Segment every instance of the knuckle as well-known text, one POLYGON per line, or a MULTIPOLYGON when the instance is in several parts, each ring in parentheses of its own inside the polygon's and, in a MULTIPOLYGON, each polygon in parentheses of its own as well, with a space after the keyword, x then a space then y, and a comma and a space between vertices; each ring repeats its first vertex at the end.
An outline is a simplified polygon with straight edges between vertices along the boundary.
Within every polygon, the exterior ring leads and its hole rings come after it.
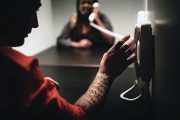
POLYGON ((126 49, 130 47, 129 46, 128 44, 124 44, 124 48, 126 49))
POLYGON ((107 56, 109 54, 107 52, 103 54, 103 56, 107 56))

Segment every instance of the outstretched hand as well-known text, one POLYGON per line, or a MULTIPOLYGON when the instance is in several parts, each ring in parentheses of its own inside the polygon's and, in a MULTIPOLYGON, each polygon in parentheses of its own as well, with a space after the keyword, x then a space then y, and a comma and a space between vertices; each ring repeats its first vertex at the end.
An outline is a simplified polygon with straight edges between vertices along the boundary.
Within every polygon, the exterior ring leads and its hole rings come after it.
POLYGON ((121 74, 129 65, 135 61, 135 55, 134 53, 136 49, 136 45, 134 40, 129 38, 131 37, 129 36, 127 36, 120 40, 114 45, 105 53, 104 54, 102 59, 100 63, 99 73, 100 72, 104 74, 105 74, 111 78, 114 78, 121 74))

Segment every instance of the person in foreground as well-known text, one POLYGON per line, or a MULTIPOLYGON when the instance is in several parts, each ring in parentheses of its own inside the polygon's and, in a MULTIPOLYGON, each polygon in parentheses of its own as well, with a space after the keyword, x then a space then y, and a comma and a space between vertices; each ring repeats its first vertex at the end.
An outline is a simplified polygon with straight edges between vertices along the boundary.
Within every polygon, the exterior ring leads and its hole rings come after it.
POLYGON ((83 120, 96 118, 98 113, 101 111, 109 90, 115 78, 123 72, 130 64, 134 62, 135 58, 134 53, 135 49, 135 45, 134 41, 127 36, 122 39, 114 45, 103 55, 98 72, 92 83, 88 89, 74 104, 70 104, 69 102, 62 98, 58 91, 57 87, 58 83, 50 78, 45 76, 41 71, 38 65, 38 61, 36 58, 27 56, 15 50, 10 47, 23 45, 25 36, 26 38, 33 28, 39 27, 38 26, 37 16, 36 11, 40 8, 41 4, 39 0, 14 0, 10 2, 6 0, 0 2, 0 77, 0 93, 1 97, 0 102, 0 119, 4 119, 7 120, 12 119, 23 120, 83 120))

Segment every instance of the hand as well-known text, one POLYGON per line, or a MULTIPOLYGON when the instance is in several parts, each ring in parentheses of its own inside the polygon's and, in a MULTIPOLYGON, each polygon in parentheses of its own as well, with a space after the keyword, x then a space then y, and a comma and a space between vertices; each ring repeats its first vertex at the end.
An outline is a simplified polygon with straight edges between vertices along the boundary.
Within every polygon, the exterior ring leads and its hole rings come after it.
POLYGON ((99 6, 94 8, 93 9, 93 13, 95 13, 95 20, 99 20, 100 7, 99 6))
POLYGON ((71 44, 69 44, 73 47, 78 48, 90 48, 92 44, 93 43, 89 40, 87 39, 83 39, 78 42, 71 42, 71 44))
POLYGON ((92 44, 92 43, 90 40, 86 39, 82 39, 79 43, 81 48, 89 48, 92 44))
POLYGON ((111 78, 113 78, 113 79, 122 73, 129 65, 135 61, 135 55, 134 53, 136 49, 136 45, 134 40, 133 39, 129 39, 130 37, 131 36, 127 36, 125 37, 119 41, 114 45, 104 54, 102 59, 100 63, 99 73, 100 72, 104 74, 105 74, 111 78))

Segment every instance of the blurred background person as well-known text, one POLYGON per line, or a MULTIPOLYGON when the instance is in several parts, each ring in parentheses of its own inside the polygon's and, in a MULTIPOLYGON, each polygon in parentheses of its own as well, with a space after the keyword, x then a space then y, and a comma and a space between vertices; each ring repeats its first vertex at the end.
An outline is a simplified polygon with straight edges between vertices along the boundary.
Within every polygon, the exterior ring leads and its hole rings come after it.
POLYGON ((98 25, 111 31, 113 31, 113 28, 110 21, 106 15, 100 12, 99 7, 99 6, 93 8, 93 4, 96 2, 98 2, 98 0, 77 0, 77 12, 74 14, 73 15, 68 22, 64 27, 61 34, 58 36, 57 41, 57 47, 60 48, 63 46, 65 47, 80 48, 100 47, 108 47, 108 48, 114 44, 114 37, 108 35, 90 26, 88 17, 92 12, 96 14, 96 16, 93 22, 98 25))

